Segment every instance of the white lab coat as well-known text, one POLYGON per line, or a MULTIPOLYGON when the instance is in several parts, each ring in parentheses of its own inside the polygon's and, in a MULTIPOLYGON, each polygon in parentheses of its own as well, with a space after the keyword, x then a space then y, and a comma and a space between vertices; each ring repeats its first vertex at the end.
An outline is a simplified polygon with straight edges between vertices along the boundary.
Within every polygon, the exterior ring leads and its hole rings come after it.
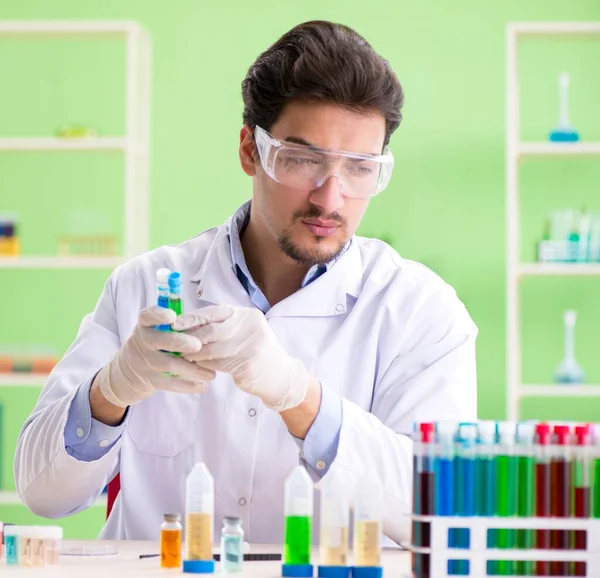
MULTIPOLYGON (((238 389, 228 375, 218 374, 208 393, 187 395, 161 391, 130 409, 125 431, 118 443, 102 458, 89 462, 80 461, 65 452, 64 429, 69 408, 78 386, 102 368, 133 330, 140 310, 156 302, 155 271, 162 266, 181 272, 183 307, 187 311, 214 303, 254 306, 233 271, 226 225, 203 233, 178 246, 167 246, 148 252, 117 268, 109 279, 94 311, 83 319, 77 338, 50 376, 33 411, 23 427, 18 440, 14 466, 17 491, 28 508, 39 515, 55 519, 88 508, 119 469, 122 489, 100 537, 114 539, 157 540, 163 512, 185 512, 185 477, 197 461, 204 461, 215 478, 215 530, 219 529, 224 515, 240 515, 250 543, 281 543, 283 532, 283 489, 286 476, 301 460, 298 447, 278 414, 263 407, 259 399, 238 389)), ((287 351, 301 360, 323 385, 343 397, 343 419, 337 455, 326 477, 337 470, 351 487, 366 482, 380 486, 385 500, 383 530, 396 543, 409 538, 412 489, 412 443, 409 438, 414 420, 472 420, 476 418, 475 326, 453 289, 423 265, 400 258, 392 248, 377 240, 356 237, 350 248, 327 273, 270 309, 265 318, 287 351)), ((318 537, 318 491, 314 525, 318 537)), ((319 477, 307 466, 316 482, 319 477)))

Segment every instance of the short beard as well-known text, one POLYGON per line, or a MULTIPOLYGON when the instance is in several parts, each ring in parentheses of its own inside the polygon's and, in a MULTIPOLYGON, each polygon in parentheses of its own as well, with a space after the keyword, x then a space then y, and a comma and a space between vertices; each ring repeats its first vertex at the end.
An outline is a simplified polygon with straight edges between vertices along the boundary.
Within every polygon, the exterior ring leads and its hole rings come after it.
MULTIPOLYGON (((336 250, 326 253, 317 249, 304 250, 293 243, 287 233, 283 233, 278 240, 278 246, 286 255, 299 265, 310 267, 316 265, 325 264, 336 259, 344 250, 346 242, 340 244, 336 250)), ((317 243, 321 242, 324 238, 317 238, 317 243)))

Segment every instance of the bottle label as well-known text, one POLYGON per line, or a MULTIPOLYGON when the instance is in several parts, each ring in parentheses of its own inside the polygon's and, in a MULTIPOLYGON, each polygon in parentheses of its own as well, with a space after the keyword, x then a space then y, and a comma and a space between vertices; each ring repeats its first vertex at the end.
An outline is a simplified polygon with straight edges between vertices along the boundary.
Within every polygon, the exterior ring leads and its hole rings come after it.
POLYGON ((235 564, 241 562, 243 553, 242 550, 242 542, 240 537, 232 536, 225 536, 223 539, 223 550, 222 554, 227 562, 235 564))

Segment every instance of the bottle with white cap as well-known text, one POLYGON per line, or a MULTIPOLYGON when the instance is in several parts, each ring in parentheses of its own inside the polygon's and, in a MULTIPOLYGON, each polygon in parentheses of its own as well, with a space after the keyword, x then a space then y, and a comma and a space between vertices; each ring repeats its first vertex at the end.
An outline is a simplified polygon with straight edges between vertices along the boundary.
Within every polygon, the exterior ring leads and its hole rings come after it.
POLYGON ((197 463, 187 477, 186 486, 185 558, 183 565, 184 572, 207 573, 214 573, 214 565, 212 549, 214 506, 214 480, 208 469, 204 463, 197 463))
POLYGON ((365 482, 358 487, 355 494, 354 504, 353 567, 352 573, 355 578, 377 578, 382 575, 381 558, 381 545, 383 510, 383 498, 382 489, 379 485, 365 482))
POLYGON ((313 510, 313 498, 314 488, 313 483, 305 468, 299 465, 295 467, 284 483, 284 504, 285 526, 284 551, 282 570, 282 576, 313 576, 313 567, 311 563, 312 526, 313 510))
MULTIPOLYGON (((350 506, 348 489, 344 479, 336 470, 324 478, 320 494, 320 558, 319 575, 327 574, 325 567, 330 567, 346 568, 348 563, 350 506)), ((345 571, 340 572, 347 575, 345 571)))
POLYGON ((24 529, 24 526, 10 525, 4 526, 4 540, 6 563, 9 566, 19 565, 20 561, 20 540, 21 534, 24 529))

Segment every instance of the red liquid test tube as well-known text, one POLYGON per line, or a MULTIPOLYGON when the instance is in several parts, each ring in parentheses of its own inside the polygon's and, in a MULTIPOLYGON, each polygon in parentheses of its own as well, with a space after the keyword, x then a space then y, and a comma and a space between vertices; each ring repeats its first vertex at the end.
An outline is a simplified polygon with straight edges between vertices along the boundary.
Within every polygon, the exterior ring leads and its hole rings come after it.
MULTIPOLYGON (((435 483, 435 423, 425 422, 419 424, 414 445, 413 476, 414 485, 413 490, 413 510, 415 514, 428 515, 435 515, 435 495, 434 491, 435 483)), ((431 546, 430 522, 413 522, 413 544, 420 547, 427 548, 431 546)), ((413 557, 412 565, 415 578, 430 578, 430 554, 415 553, 413 557)))
MULTIPOLYGON (((554 449, 551 464, 551 516, 558 518, 569 518, 572 510, 572 435, 571 428, 567 425, 555 425, 553 434, 554 449)), ((551 530, 551 548, 555 550, 570 550, 570 532, 566 530, 551 530)), ((551 576, 569 576, 569 562, 551 562, 551 576)))
MULTIPOLYGON (((536 460, 535 469, 535 517, 550 517, 551 513, 550 474, 551 448, 550 443, 550 426, 544 423, 536 424, 535 439, 535 456, 536 460)), ((535 549, 550 549, 550 534, 548 530, 542 529, 538 529, 535 533, 535 549)), ((550 576, 550 563, 547 561, 538 561, 536 564, 536 576, 550 576)))
MULTIPOLYGON (((575 426, 574 469, 574 510, 573 515, 577 518, 590 518, 591 514, 590 500, 591 498, 591 477, 592 463, 590 429, 589 425, 575 426)), ((587 547, 586 532, 578 530, 573 532, 572 542, 575 550, 585 551, 587 547)), ((572 576, 586 577, 586 562, 574 562, 572 576)))

